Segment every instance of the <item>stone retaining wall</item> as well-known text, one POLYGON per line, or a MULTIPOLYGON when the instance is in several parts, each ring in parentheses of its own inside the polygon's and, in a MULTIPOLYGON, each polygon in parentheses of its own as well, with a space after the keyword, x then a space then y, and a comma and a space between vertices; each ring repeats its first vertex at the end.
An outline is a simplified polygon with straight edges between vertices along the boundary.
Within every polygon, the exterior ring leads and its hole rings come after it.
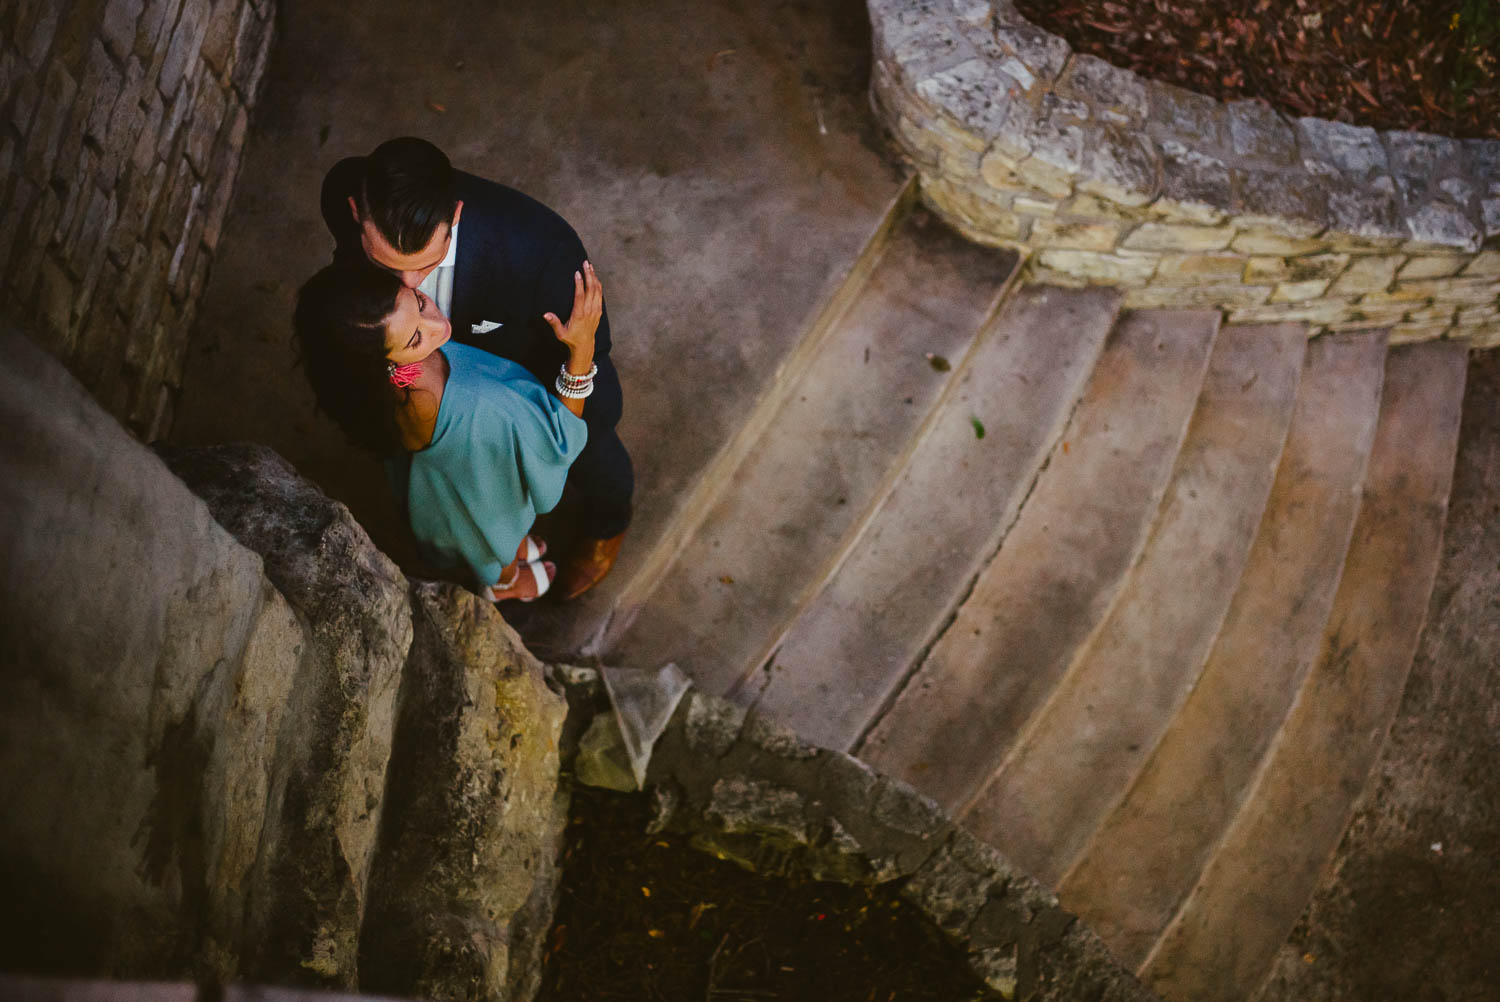
POLYGON ((274 0, 17 0, 0 6, 0 310, 30 327, 112 413, 146 439, 158 438, 167 428, 199 296, 218 243, 273 33, 274 0))
POLYGON ((1127 307, 1220 307, 1232 322, 1303 321, 1316 333, 1390 326, 1393 343, 1450 337, 1482 347, 1500 345, 1500 142, 1363 128, 1315 118, 1291 119, 1258 102, 1216 100, 1137 76, 1089 55, 1074 54, 1066 42, 1028 23, 1007 0, 869 0, 874 46, 872 97, 878 112, 919 171, 924 200, 973 240, 1029 250, 1028 280, 1066 285, 1109 284, 1125 287, 1127 307))
MULTIPOLYGON (((1102 1002, 1148 1002, 1157 998, 1115 960, 1099 938, 1060 906, 1056 897, 990 847, 953 822, 937 804, 897 779, 882 776, 851 755, 807 744, 784 727, 727 701, 690 689, 655 745, 645 780, 655 807, 652 829, 686 832, 696 847, 760 873, 794 873, 846 883, 900 881, 900 894, 965 951, 972 971, 1003 996, 1036 1002, 1093 999, 1102 1002)), ((570 711, 562 742, 565 761, 586 745, 599 714, 611 713, 604 685, 594 669, 557 665, 548 668, 567 691, 570 711)))

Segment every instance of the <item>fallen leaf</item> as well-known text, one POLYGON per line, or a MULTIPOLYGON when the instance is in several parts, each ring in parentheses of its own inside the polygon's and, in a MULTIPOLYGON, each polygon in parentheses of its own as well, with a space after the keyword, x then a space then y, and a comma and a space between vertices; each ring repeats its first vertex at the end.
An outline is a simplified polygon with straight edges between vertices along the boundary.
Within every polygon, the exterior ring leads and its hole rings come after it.
POLYGON ((722 58, 735 53, 735 48, 727 48, 718 51, 708 57, 706 65, 707 70, 712 71, 715 67, 716 63, 722 58))
POLYGON ((719 577, 719 582, 726 585, 732 585, 734 581, 733 577, 726 574, 719 577))
POLYGON ((648 936, 654 939, 660 939, 665 937, 666 933, 660 929, 650 929, 648 932, 648 936))
POLYGON ((975 433, 976 439, 982 440, 985 436, 985 429, 983 423, 976 417, 971 416, 970 421, 975 433))
POLYGON ((426 100, 426 105, 433 111, 440 114, 446 113, 447 110, 445 105, 430 98, 426 100))
POLYGON ((933 370, 939 372, 947 372, 951 370, 951 364, 944 356, 929 352, 925 356, 933 370))

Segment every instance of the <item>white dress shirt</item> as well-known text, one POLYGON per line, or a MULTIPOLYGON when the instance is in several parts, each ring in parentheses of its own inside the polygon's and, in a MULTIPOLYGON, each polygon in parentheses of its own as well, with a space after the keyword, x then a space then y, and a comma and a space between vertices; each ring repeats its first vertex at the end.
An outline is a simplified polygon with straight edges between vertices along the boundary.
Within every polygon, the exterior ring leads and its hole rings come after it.
POLYGON ((453 279, 456 263, 456 256, 459 237, 459 228, 455 224, 451 230, 446 256, 440 264, 423 280, 418 289, 433 300, 444 315, 451 318, 451 306, 453 279))

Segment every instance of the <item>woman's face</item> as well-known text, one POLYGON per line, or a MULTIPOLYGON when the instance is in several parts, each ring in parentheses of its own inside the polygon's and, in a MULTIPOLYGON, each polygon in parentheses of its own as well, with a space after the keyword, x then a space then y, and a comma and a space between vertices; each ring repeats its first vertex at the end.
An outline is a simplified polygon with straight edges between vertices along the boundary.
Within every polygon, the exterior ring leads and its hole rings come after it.
POLYGON ((394 309, 385 319, 385 335, 386 357, 397 366, 418 362, 450 340, 451 324, 427 294, 403 286, 398 295, 394 309))

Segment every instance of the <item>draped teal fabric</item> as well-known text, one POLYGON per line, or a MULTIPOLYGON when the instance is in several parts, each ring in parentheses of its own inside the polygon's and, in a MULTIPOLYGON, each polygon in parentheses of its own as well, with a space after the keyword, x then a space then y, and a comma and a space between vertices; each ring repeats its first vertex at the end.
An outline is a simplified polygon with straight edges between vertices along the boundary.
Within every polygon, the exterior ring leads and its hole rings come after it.
POLYGON ((587 442, 587 426, 519 363, 452 341, 441 349, 451 366, 430 445, 392 468, 393 485, 406 501, 411 528, 430 559, 444 566, 468 566, 478 589, 494 584, 513 558, 537 514, 550 511, 560 499, 569 467, 587 442))

